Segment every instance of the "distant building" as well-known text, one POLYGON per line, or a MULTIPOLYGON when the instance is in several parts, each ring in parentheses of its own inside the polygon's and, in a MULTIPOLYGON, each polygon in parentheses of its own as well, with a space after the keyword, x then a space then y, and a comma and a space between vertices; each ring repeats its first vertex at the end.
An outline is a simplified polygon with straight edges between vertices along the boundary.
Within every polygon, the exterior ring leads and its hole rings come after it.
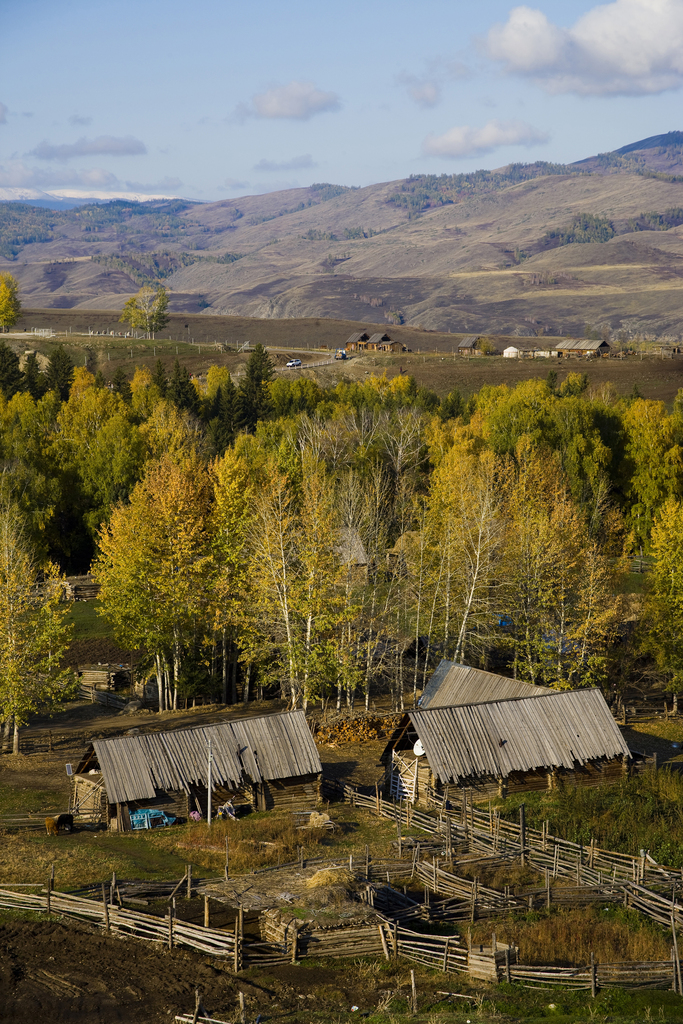
POLYGON ((558 343, 555 348, 559 355, 566 357, 575 356, 591 357, 595 356, 606 357, 610 357, 611 349, 609 343, 603 340, 586 340, 568 339, 558 343))
POLYGON ((365 350, 370 336, 366 331, 359 331, 351 335, 344 346, 346 352, 361 351, 365 350))
POLYGON ((391 343, 391 339, 389 335, 383 332, 377 332, 370 337, 367 343, 367 351, 380 351, 384 350, 387 344, 391 343))
POLYGON ((457 347, 458 354, 469 356, 480 354, 477 348, 477 344, 480 340, 480 336, 474 335, 465 337, 461 340, 457 347))
POLYGON ((536 342, 518 342, 513 345, 508 346, 503 352, 503 358, 545 358, 558 357, 559 353, 553 349, 539 348, 536 342))

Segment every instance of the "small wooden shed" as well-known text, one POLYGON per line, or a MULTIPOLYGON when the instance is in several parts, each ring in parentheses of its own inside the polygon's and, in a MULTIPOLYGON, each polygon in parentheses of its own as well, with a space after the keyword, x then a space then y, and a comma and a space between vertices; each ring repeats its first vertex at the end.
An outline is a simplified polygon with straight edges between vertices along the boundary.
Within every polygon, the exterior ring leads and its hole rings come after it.
POLYGON ((479 703, 518 697, 532 697, 557 692, 549 688, 538 686, 521 680, 517 680, 443 659, 430 678, 418 702, 419 708, 430 708, 479 703))
POLYGON ((385 789, 392 797, 412 802, 436 798, 443 801, 465 789, 471 791, 475 799, 518 792, 553 788, 560 780, 573 785, 594 786, 623 777, 632 756, 598 688, 573 691, 553 691, 534 696, 447 707, 413 710, 404 715, 382 754, 385 767, 385 789))
POLYGON ((73 780, 74 789, 72 803, 75 813, 86 807, 96 811, 98 798, 104 820, 113 828, 124 831, 130 828, 130 811, 148 807, 157 807, 184 821, 194 809, 206 817, 208 798, 208 757, 210 740, 212 756, 212 805, 214 809, 228 799, 256 810, 282 809, 303 810, 313 808, 321 800, 322 766, 303 711, 298 710, 289 713, 223 721, 215 725, 94 740, 78 767, 73 780))

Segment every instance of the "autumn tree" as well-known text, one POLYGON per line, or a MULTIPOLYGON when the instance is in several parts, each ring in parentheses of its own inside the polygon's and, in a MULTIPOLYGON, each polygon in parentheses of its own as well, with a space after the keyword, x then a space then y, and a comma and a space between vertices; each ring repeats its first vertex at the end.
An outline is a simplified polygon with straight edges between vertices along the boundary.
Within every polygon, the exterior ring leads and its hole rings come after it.
POLYGON ((119 322, 126 322, 134 329, 142 330, 149 337, 154 338, 155 334, 163 329, 169 323, 168 306, 168 296, 164 287, 160 286, 154 289, 147 284, 141 288, 137 294, 126 302, 119 322))
POLYGON ((160 707, 177 706, 178 689, 184 658, 193 654, 194 625, 205 606, 207 583, 211 576, 211 557, 208 517, 210 489, 205 467, 196 460, 189 460, 181 467, 167 455, 149 468, 144 478, 133 490, 128 504, 119 504, 113 511, 110 522, 100 533, 100 553, 92 570, 101 587, 100 600, 118 639, 136 649, 143 648, 155 655, 160 707))
POLYGON ((18 293, 19 289, 18 282, 11 274, 5 273, 0 274, 0 327, 3 333, 15 325, 21 314, 22 308, 18 293))
POLYGON ((62 658, 70 639, 72 627, 67 621, 70 605, 62 600, 64 581, 55 565, 48 563, 41 567, 32 552, 16 507, 6 506, 0 510, 0 717, 5 721, 12 720, 14 724, 14 753, 19 753, 19 728, 27 723, 29 716, 47 704, 57 701, 66 691, 68 673, 61 667, 62 658))
POLYGON ((644 618, 641 629, 642 645, 645 651, 652 655, 659 669, 666 676, 668 689, 677 695, 683 691, 683 502, 669 497, 658 512, 652 529, 651 550, 654 557, 654 564, 648 582, 644 618))

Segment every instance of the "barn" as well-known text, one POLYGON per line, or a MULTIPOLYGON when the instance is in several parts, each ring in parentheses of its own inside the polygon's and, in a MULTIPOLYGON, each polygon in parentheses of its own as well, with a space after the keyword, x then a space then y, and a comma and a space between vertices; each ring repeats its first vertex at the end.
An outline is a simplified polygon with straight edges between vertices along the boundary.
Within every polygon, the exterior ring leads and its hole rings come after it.
POLYGON ((572 339, 568 339, 560 342, 555 346, 558 355, 566 357, 574 356, 587 357, 594 357, 598 356, 606 358, 610 357, 611 349, 609 343, 603 340, 596 340, 584 339, 580 340, 572 339))
POLYGON ((385 766, 385 791, 397 800, 443 802, 467 789, 475 799, 555 787, 560 781, 579 786, 594 786, 623 777, 628 770, 631 754, 598 688, 572 691, 552 691, 529 697, 508 698, 456 706, 413 709, 404 715, 387 744, 382 759, 385 766))
POLYGON ((552 689, 513 679, 483 670, 442 659, 426 686, 418 703, 420 708, 428 708, 481 703, 509 698, 538 696, 545 693, 555 693, 552 689))
POLYGON ((206 817, 208 800, 208 756, 210 742, 212 757, 212 808, 230 799, 236 805, 246 805, 255 810, 283 809, 294 810, 310 809, 321 800, 322 766, 303 711, 298 710, 289 713, 230 720, 207 726, 93 740, 73 777, 72 811, 97 820, 105 820, 111 829, 130 830, 130 811, 154 806, 184 821, 194 809, 206 817))

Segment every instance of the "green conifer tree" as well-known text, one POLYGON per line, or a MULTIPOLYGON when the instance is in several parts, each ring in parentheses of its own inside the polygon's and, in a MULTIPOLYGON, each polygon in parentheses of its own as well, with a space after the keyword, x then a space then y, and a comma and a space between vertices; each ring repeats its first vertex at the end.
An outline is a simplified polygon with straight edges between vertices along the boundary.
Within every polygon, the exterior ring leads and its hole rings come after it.
POLYGON ((36 402, 45 394, 46 388, 46 382, 45 377, 41 372, 36 353, 32 352, 27 356, 24 368, 24 388, 31 396, 36 402))
POLYGON ((241 381, 237 390, 235 414, 235 425, 238 429, 253 433, 259 420, 267 419, 272 414, 272 402, 268 385, 273 376, 274 365, 264 347, 258 344, 250 356, 245 369, 245 376, 241 381))
POLYGON ((152 381, 157 387, 162 398, 167 396, 168 382, 162 360, 158 358, 152 376, 152 381))
POLYGON ((55 391, 60 397, 62 401, 68 400, 69 394, 74 372, 74 364, 62 345, 59 345, 50 356, 46 376, 47 391, 55 391))
POLYGON ((113 391, 121 396, 121 397, 126 404, 130 404, 132 400, 132 393, 131 386, 122 368, 118 367, 112 380, 113 391))
POLYGON ((178 359, 176 358, 170 380, 168 384, 167 397, 179 409, 183 409, 197 414, 199 409, 199 397, 193 384, 187 367, 181 366, 178 359))
POLYGON ((230 377, 226 382, 218 388, 212 405, 212 414, 209 423, 209 434, 214 451, 217 455, 221 455, 233 444, 235 436, 235 414, 237 390, 230 377))
POLYGON ((19 359, 15 352, 8 346, 6 342, 0 341, 0 391, 7 401, 15 394, 24 388, 24 377, 20 369, 19 359))

